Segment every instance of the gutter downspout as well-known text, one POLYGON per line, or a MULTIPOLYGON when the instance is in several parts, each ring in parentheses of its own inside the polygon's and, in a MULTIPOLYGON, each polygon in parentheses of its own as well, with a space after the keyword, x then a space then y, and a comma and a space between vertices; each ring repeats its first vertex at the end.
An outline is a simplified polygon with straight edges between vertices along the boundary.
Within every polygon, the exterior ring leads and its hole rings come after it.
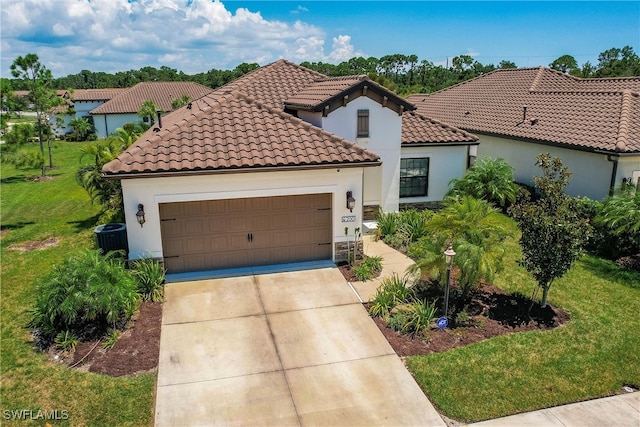
POLYGON ((609 196, 612 196, 614 192, 615 185, 618 167, 618 161, 619 156, 616 155, 614 160, 613 155, 609 154, 607 156, 607 161, 611 162, 613 163, 612 170, 611 180, 610 181, 609 196))

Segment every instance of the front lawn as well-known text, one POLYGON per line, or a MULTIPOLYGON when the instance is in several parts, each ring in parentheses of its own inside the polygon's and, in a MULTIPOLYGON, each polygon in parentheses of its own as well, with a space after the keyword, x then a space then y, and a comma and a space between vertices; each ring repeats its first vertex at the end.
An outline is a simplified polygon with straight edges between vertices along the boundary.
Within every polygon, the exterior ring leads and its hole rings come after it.
MULTIPOLYGON (((31 342, 30 330, 26 326, 30 319, 29 310, 33 305, 36 282, 49 272, 53 266, 78 249, 94 247, 93 231, 99 208, 91 205, 88 195, 75 181, 75 171, 79 168, 80 143, 57 142, 54 147, 53 158, 55 168, 47 173, 54 179, 38 181, 39 170, 17 170, 10 165, 2 164, 0 206, 2 214, 1 267, 2 282, 0 307, 1 341, 1 406, 4 411, 22 411, 23 420, 33 418, 36 424, 43 425, 46 420, 39 417, 38 411, 57 411, 58 420, 49 420, 51 425, 151 425, 153 417, 154 374, 115 378, 79 371, 48 362, 46 354, 36 352, 31 342), (52 237, 59 238, 59 246, 27 252, 9 250, 10 246, 30 241, 40 241, 52 237)), ((3 412, 2 425, 24 425, 24 421, 12 418, 3 412)))
MULTIPOLYGON (((624 384, 640 386, 640 274, 621 268, 612 262, 586 255, 564 277, 553 284, 549 295, 550 303, 571 312, 571 320, 564 326, 553 330, 527 332, 498 337, 446 352, 406 358, 408 367, 429 398, 443 414, 458 421, 471 422, 619 393, 624 384)), ((515 262, 521 254, 517 240, 509 239, 505 270, 496 276, 495 284, 506 291, 530 295, 535 283, 528 273, 515 262)))

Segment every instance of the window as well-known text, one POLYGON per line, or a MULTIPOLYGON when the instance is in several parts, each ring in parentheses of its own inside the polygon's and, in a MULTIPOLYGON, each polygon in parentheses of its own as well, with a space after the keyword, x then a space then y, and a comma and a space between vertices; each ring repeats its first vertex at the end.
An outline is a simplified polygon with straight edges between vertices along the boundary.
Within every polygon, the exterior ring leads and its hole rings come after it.
POLYGON ((400 197, 407 197, 428 196, 428 180, 429 158, 408 158, 406 159, 401 159, 400 168, 400 197))
POLYGON ((365 138, 369 137, 369 110, 357 110, 357 138, 365 138))

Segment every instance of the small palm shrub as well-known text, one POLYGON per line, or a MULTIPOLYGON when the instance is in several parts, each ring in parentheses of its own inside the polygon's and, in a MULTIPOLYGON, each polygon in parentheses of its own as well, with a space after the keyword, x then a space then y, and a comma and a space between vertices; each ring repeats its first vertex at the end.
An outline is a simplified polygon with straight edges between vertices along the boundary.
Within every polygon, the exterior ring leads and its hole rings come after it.
POLYGON ((382 257, 367 257, 358 265, 352 267, 353 272, 359 281, 367 281, 371 279, 377 275, 382 269, 382 257))
POLYGON ((128 320, 136 309, 139 298, 136 292, 136 285, 133 277, 125 268, 123 261, 117 258, 116 253, 112 252, 103 257, 99 250, 86 250, 68 258, 37 285, 36 299, 32 314, 31 326, 40 329, 45 336, 53 337, 62 332, 68 331, 78 336, 100 334, 108 329, 128 320))
POLYGON ((513 168, 502 159, 498 159, 482 158, 474 166, 470 168, 465 176, 460 179, 455 179, 450 182, 451 189, 447 195, 452 197, 469 196, 479 199, 483 199, 504 210, 516 201, 518 190, 517 186, 513 181, 513 168))
POLYGON ((137 292, 141 295, 143 300, 146 301, 160 302, 163 298, 163 286, 166 271, 160 263, 150 258, 146 258, 136 261, 132 264, 133 268, 133 272, 137 287, 137 292))
POLYGON ((397 332, 402 332, 405 324, 407 320, 407 314, 403 311, 398 311, 390 316, 387 325, 393 330, 397 332))
POLYGON ((120 336, 120 331, 116 329, 112 329, 107 332, 107 333, 104 338, 103 347, 106 350, 113 348, 117 341, 120 336))

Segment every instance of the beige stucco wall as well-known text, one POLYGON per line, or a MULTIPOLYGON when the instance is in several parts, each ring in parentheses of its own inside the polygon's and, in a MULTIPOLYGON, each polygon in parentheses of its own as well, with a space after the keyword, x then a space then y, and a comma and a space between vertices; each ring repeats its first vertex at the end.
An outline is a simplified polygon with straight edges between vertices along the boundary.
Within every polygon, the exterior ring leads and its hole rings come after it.
MULTIPOLYGON (((478 149, 478 157, 502 158, 514 168, 514 179, 518 182, 532 185, 534 176, 540 176, 542 172, 539 167, 535 166, 536 156, 542 153, 549 152, 552 156, 561 158, 564 165, 568 167, 573 175, 565 192, 573 196, 585 196, 594 200, 599 200, 608 196, 613 167, 613 163, 607 160, 607 155, 526 142, 482 135, 478 135, 480 139, 480 145, 478 149)), ((633 158, 620 158, 616 182, 617 187, 621 184, 623 177, 631 176, 633 170, 640 170, 640 155, 633 158)))
POLYGON ((336 242, 345 241, 344 228, 348 226, 352 234, 355 227, 362 228, 362 190, 363 168, 332 168, 330 169, 271 172, 260 172, 138 179, 124 179, 122 182, 130 259, 137 259, 147 257, 162 257, 162 242, 159 217, 159 204, 176 202, 295 195, 304 194, 332 193, 332 203, 334 246, 336 242), (146 222, 142 228, 137 223, 135 216, 139 202, 144 205, 146 222), (346 191, 352 191, 357 203, 352 213, 346 207, 346 191), (343 222, 343 217, 355 216, 355 222, 343 222))

